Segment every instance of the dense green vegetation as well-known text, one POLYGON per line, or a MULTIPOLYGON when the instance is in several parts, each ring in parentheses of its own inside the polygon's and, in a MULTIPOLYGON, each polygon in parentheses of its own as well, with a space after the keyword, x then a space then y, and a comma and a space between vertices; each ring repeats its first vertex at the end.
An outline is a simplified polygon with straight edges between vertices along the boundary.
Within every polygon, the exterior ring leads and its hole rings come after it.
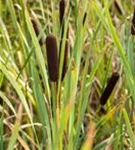
POLYGON ((134 10, 134 2, 127 0, 67 0, 63 1, 51 0, 0 0, 0 150, 81 150, 128 150, 135 149, 135 106, 135 63, 134 59, 135 55, 134 26, 135 22, 133 18, 134 10))

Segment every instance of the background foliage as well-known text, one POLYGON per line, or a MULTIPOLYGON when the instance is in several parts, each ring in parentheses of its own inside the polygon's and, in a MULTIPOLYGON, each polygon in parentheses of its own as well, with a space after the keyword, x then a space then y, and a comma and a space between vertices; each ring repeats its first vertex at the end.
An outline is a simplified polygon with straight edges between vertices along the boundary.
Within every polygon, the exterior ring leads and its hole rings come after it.
POLYGON ((65 1, 64 30, 61 26, 59 20, 59 1, 53 0, 1 0, 0 3, 0 116, 0 150, 24 150, 52 150, 90 150, 114 150, 135 149, 135 137, 134 133, 135 119, 135 110, 134 106, 135 100, 135 83, 134 38, 131 34, 131 28, 134 9, 134 5, 133 1, 125 0, 100 0, 83 0, 65 1), (57 82, 52 82, 49 77, 46 50, 46 37, 51 34, 56 37, 58 49, 59 63, 59 77, 57 82), (100 99, 108 83, 109 79, 114 72, 118 73, 120 77, 106 104, 102 107, 100 99), (64 53, 66 40, 68 43, 68 54, 66 55, 67 63, 66 73, 63 80, 61 81, 63 65, 65 58, 64 53), (36 20, 37 26, 39 30, 38 36, 31 21, 32 17, 36 20), (41 46, 40 39, 43 42, 41 46))

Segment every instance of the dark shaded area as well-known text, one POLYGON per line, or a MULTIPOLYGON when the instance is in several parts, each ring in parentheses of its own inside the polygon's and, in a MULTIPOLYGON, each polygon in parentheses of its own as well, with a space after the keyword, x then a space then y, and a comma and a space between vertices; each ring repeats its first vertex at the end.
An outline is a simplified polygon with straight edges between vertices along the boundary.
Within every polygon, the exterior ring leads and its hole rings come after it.
POLYGON ((60 25, 62 25, 64 15, 65 9, 65 1, 63 0, 61 0, 59 5, 59 9, 60 15, 59 14, 60 19, 59 17, 60 21, 60 25))
POLYGON ((132 21, 131 30, 131 34, 134 35, 135 35, 135 8, 134 11, 132 21))
POLYGON ((105 105, 114 88, 119 78, 119 74, 116 72, 114 73, 113 73, 104 91, 102 95, 101 94, 100 103, 101 105, 105 105))

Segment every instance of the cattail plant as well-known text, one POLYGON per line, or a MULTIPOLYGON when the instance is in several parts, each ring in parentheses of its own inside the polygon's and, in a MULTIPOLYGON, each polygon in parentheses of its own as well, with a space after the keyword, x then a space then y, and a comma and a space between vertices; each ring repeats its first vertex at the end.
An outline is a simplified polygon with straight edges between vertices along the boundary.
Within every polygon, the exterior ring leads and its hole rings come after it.
MULTIPOLYGON (((36 35, 38 37, 40 33, 40 31, 37 21, 35 19, 31 19, 32 24, 36 35)), ((40 47, 41 46, 42 46, 44 42, 44 38, 42 36, 39 40, 40 47)))
POLYGON ((116 72, 114 73, 113 73, 104 91, 100 99, 100 103, 101 105, 105 105, 114 88, 119 78, 119 74, 116 72))
POLYGON ((50 79, 51 81, 56 82, 58 79, 58 58, 57 53, 58 49, 57 51, 57 46, 56 37, 52 35, 48 35, 46 39, 46 48, 47 56, 48 68, 50 79))
POLYGON ((64 16, 65 8, 65 0, 61 0, 59 6, 59 15, 60 13, 59 17, 60 21, 60 25, 62 25, 64 16))
POLYGON ((134 11, 132 21, 131 30, 131 34, 134 35, 135 35, 135 8, 134 11))
POLYGON ((59 18, 61 31, 61 38, 63 38, 64 32, 64 20, 65 6, 65 0, 61 0, 59 4, 59 18))
MULTIPOLYGON (((59 49, 60 47, 59 53, 60 51, 59 60, 59 64, 60 62, 60 58, 62 45, 62 41, 64 33, 64 21, 62 20, 64 20, 65 6, 65 0, 61 0, 59 6, 59 17, 60 21, 61 33, 61 37, 60 44, 59 49)), ((61 80, 63 81, 64 78, 66 73, 67 67, 68 52, 68 44, 69 46, 68 40, 67 41, 66 39, 64 50, 64 60, 63 64, 62 75, 61 80)), ((66 38, 68 39, 68 31, 67 32, 66 38)))

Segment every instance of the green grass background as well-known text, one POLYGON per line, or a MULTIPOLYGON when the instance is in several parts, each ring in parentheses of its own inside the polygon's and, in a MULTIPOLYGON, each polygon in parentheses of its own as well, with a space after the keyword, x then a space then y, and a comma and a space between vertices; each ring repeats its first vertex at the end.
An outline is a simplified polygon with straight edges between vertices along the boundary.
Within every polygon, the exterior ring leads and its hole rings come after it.
POLYGON ((113 0, 76 0, 66 0, 66 7, 64 19, 65 25, 59 68, 59 78, 57 83, 51 82, 49 78, 45 43, 41 47, 38 41, 42 36, 45 40, 48 34, 53 34, 57 39, 58 49, 61 38, 61 30, 59 20, 59 1, 53 0, 0 0, 0 150, 83 150, 120 150, 135 149, 135 106, 135 63, 134 59, 135 55, 134 36, 131 35, 131 22, 134 10, 134 2, 127 0, 117 0, 118 8, 113 0), (107 84, 108 80, 113 72, 119 72, 120 78, 107 103, 104 107, 105 113, 101 112, 100 98, 107 84), (66 34, 69 30, 69 35, 68 68, 63 82, 61 79, 64 57, 64 47, 66 39, 66 34), (31 22, 32 15, 37 21, 41 32, 37 38, 31 22), (87 15, 84 25, 82 23, 85 12, 87 15))

